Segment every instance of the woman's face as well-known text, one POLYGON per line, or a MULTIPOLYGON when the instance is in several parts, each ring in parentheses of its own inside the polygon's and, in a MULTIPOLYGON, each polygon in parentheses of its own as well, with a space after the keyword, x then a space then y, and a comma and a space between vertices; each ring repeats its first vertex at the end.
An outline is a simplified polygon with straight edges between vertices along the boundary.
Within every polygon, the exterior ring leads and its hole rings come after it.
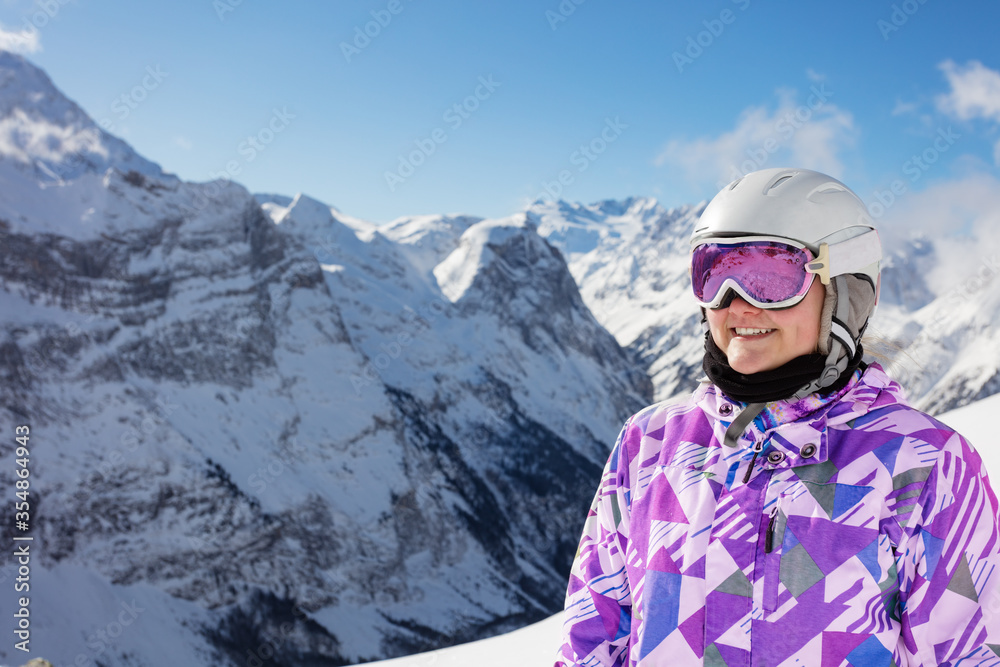
POLYGON ((819 280, 814 281, 809 291, 802 301, 790 308, 779 310, 767 310, 751 305, 738 296, 734 297, 729 307, 706 311, 711 333, 716 344, 727 357, 730 365, 735 371, 746 375, 777 368, 797 357, 817 352, 821 314, 825 297, 825 288, 819 280))

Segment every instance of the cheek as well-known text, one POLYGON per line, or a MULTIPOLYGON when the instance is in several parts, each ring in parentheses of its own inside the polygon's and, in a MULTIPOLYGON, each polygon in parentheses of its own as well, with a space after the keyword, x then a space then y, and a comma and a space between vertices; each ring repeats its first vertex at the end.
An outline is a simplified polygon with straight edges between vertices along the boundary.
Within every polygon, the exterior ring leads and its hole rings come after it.
POLYGON ((799 306, 781 314, 786 320, 785 324, 794 332, 794 344, 799 351, 816 351, 818 347, 822 311, 825 299, 825 289, 817 280, 806 298, 799 306))
POLYGON ((727 330, 725 327, 725 319, 724 310, 718 311, 708 310, 706 315, 711 334, 717 346, 724 350, 725 348, 727 330))
POLYGON ((798 340, 799 348, 807 353, 817 352, 820 327, 818 319, 814 324, 804 325, 798 330, 798 340))

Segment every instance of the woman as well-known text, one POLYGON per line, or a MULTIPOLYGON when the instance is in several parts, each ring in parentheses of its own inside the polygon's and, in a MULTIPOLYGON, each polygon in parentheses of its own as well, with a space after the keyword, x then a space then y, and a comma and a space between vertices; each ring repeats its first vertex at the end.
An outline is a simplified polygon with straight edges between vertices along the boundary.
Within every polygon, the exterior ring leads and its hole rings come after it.
POLYGON ((900 387, 876 364, 863 364, 861 338, 878 299, 881 246, 864 204, 838 180, 802 169, 769 169, 750 174, 724 188, 706 208, 692 237, 692 287, 705 317, 707 378, 686 402, 650 406, 628 420, 611 455, 587 520, 569 584, 559 665, 793 665, 815 667, 842 665, 1000 665, 1000 510, 980 457, 960 435, 907 404, 900 387))

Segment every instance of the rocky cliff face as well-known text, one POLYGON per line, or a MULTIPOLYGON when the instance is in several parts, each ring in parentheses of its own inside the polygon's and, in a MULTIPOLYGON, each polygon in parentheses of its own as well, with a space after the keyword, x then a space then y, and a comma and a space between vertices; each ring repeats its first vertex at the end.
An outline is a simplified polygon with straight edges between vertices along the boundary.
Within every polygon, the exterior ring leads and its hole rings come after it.
POLYGON ((699 312, 691 294, 688 270, 689 236, 704 205, 686 206, 668 210, 650 198, 632 198, 621 202, 607 201, 586 206, 561 202, 536 202, 526 214, 539 223, 539 233, 563 251, 585 302, 603 326, 607 328, 653 380, 657 401, 691 393, 702 375, 701 364, 703 349, 699 312))
MULTIPOLYGON (((495 222, 468 218, 414 218, 381 231, 305 196, 254 198, 235 183, 182 183, 96 128, 28 62, 5 54, 0 61, 0 127, 0 303, 0 397, 6 422, 30 425, 31 435, 34 649, 51 660, 70 663, 82 656, 105 665, 242 664, 267 652, 276 664, 347 664, 445 645, 512 629, 560 608, 569 564, 605 458, 624 417, 651 399, 649 382, 584 306, 562 257, 521 218, 495 222), (14 138, 47 133, 47 153, 14 138), (123 626, 121 604, 134 611, 123 626)), ((6 489, 14 483, 10 466, 0 474, 6 489)), ((0 450, 7 461, 14 447, 6 441, 0 450)), ((15 659, 4 644, 0 658, 15 659)))

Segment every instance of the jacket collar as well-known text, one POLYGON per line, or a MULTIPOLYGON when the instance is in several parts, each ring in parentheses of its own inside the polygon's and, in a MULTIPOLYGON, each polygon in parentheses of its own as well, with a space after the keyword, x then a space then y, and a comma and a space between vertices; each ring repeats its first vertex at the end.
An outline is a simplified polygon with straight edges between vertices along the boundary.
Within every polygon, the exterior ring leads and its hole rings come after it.
MULTIPOLYGON (((872 362, 860 376, 851 380, 845 388, 828 398, 814 394, 798 400, 775 401, 767 404, 763 412, 757 416, 739 439, 737 447, 749 449, 759 442, 767 443, 762 455, 766 457, 773 453, 769 460, 776 468, 820 463, 829 459, 828 428, 852 421, 876 408, 906 402, 899 385, 890 379, 878 364, 872 362)), ((694 401, 714 424, 716 433, 722 432, 747 405, 730 399, 710 383, 703 383, 695 392, 694 401)))

